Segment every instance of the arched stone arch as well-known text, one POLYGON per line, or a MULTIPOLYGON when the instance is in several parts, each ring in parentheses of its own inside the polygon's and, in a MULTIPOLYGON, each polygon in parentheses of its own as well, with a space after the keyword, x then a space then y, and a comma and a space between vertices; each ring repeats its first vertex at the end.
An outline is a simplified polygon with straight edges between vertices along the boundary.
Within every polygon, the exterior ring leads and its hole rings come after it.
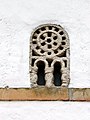
POLYGON ((65 64, 63 60, 61 59, 55 58, 57 59, 54 59, 51 65, 52 68, 56 62, 59 62, 61 64, 61 68, 65 67, 65 64))
POLYGON ((44 62, 45 66, 46 69, 48 66, 48 62, 42 58, 39 58, 35 61, 34 66, 37 70, 37 63, 41 61, 44 62))
POLYGON ((50 87, 56 86, 54 84, 54 77, 53 73, 54 67, 55 62, 59 62, 61 66, 61 70, 60 68, 62 74, 61 78, 62 80, 62 84, 59 85, 62 86, 68 86, 69 82, 69 49, 69 38, 67 33, 60 25, 52 24, 43 24, 34 29, 31 36, 30 49, 30 61, 31 71, 30 75, 31 75, 31 79, 30 79, 33 86, 38 86, 36 82, 38 78, 37 78, 38 69, 37 65, 36 65, 38 61, 43 61, 45 64, 45 82, 46 82, 45 86, 50 87), (36 77, 32 76, 34 73, 36 77))

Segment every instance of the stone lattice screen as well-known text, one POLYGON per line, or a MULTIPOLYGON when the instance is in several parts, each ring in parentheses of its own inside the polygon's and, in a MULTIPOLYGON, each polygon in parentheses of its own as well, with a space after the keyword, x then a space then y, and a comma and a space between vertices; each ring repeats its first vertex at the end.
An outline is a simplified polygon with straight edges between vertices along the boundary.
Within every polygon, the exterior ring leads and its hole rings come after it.
POLYGON ((30 41, 30 78, 32 87, 42 86, 51 87, 67 87, 69 84, 70 79, 69 72, 69 60, 70 62, 69 53, 70 49, 69 42, 69 38, 67 33, 60 25, 52 24, 45 24, 37 27, 32 33, 30 41))

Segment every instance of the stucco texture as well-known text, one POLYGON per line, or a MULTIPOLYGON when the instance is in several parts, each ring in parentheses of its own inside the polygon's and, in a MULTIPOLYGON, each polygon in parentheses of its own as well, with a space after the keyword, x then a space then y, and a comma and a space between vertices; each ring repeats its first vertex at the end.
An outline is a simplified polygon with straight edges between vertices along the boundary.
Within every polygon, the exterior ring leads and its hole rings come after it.
POLYGON ((90 35, 90 0, 39 0, 0 0, 0 87, 30 87, 29 68, 29 43, 31 33, 34 28, 41 24, 46 23, 54 23, 59 24, 68 32, 70 40, 70 83, 69 87, 83 87, 87 88, 90 87, 90 35))

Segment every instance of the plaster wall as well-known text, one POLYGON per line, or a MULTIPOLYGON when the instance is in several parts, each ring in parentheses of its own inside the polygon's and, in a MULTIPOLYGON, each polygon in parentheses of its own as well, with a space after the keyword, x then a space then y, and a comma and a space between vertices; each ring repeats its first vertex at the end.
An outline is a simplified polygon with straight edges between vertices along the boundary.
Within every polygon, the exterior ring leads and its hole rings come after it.
POLYGON ((14 87, 30 87, 29 68, 29 42, 31 33, 34 28, 41 24, 46 23, 54 23, 59 24, 68 32, 70 40, 70 83, 69 87, 86 87, 86 88, 90 87, 90 35, 90 0, 7 0, 0 0, 0 87, 7 87, 5 86, 14 87))
POLYGON ((57 101, 57 102, 52 101, 48 102, 41 102, 37 101, 39 102, 0 102, 0 120, 44 120, 42 119, 47 120, 61 120, 59 119, 66 120, 90 120, 90 106, 88 102, 63 102, 57 101))

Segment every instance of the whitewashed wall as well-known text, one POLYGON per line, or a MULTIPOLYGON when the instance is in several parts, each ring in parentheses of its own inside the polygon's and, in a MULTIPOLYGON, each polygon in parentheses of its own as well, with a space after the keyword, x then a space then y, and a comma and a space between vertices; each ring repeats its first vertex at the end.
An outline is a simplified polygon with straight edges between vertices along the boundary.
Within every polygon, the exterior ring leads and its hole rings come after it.
POLYGON ((47 120, 90 120, 90 106, 89 102, 66 102, 54 101, 44 102, 46 101, 42 102, 38 101, 39 102, 34 101, 36 102, 22 102, 18 101, 20 102, 0 102, 0 120, 44 120, 42 119, 47 120))
POLYGON ((34 28, 41 24, 46 23, 56 23, 61 25, 68 32, 70 39, 70 68, 70 72, 71 82, 70 87, 90 87, 90 35, 90 0, 0 0, 0 87, 7 87, 5 86, 14 87, 30 87, 29 72, 29 40, 31 32, 34 28))

